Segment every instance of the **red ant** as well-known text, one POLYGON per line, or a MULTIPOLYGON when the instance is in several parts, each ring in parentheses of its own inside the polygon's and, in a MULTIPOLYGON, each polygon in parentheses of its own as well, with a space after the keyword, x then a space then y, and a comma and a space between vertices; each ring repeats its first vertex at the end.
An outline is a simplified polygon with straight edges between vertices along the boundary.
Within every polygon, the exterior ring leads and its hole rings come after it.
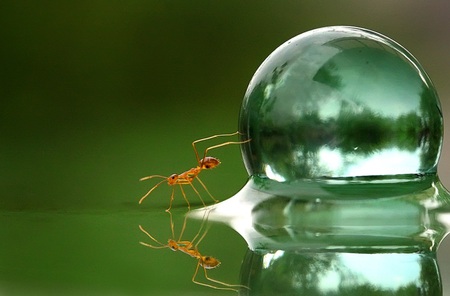
MULTIPOLYGON (((178 240, 169 239, 167 245, 160 242, 151 235, 140 225, 139 226, 140 230, 148 236, 148 237, 159 245, 157 246, 142 242, 139 243, 145 246, 156 249, 168 248, 174 251, 180 251, 198 260, 196 268, 192 278, 193 283, 216 289, 225 290, 230 290, 238 292, 238 287, 249 288, 242 285, 234 285, 223 282, 209 277, 207 273, 207 269, 213 269, 219 266, 221 262, 217 259, 215 257, 202 255, 198 249, 198 246, 205 236, 207 232, 207 229, 194 245, 195 240, 199 237, 200 233, 204 226, 205 218, 203 221, 198 232, 192 240, 193 241, 183 240, 181 238, 186 226, 186 217, 178 240), (209 281, 223 286, 222 287, 198 281, 196 279, 200 266, 203 268, 205 278, 209 281)), ((173 236, 173 229, 172 234, 173 236)))
MULTIPOLYGON (((237 135, 241 132, 234 132, 236 133, 222 134, 215 135, 197 140, 192 143, 193 149, 195 153, 197 161, 197 166, 186 171, 180 174, 173 174, 168 177, 159 175, 153 175, 141 178, 140 181, 156 178, 162 178, 164 179, 151 188, 139 201, 140 205, 145 198, 151 194, 154 189, 164 182, 167 182, 168 186, 180 185, 180 189, 189 209, 190 209, 190 204, 184 191, 182 185, 189 185, 193 188, 194 192, 198 195, 204 206, 206 205, 199 193, 193 184, 193 179, 197 180, 215 203, 219 201, 213 197, 203 182, 199 179, 198 175, 204 170, 208 170, 217 167, 220 163, 219 159, 211 156, 206 156, 208 151, 217 148, 232 144, 241 144, 251 141, 249 140, 235 142, 231 141, 208 147, 204 150, 203 158, 200 159, 198 152, 195 145, 197 143, 215 138, 237 135)), ((172 190, 169 207, 166 211, 170 211, 174 197, 174 186, 172 190)))

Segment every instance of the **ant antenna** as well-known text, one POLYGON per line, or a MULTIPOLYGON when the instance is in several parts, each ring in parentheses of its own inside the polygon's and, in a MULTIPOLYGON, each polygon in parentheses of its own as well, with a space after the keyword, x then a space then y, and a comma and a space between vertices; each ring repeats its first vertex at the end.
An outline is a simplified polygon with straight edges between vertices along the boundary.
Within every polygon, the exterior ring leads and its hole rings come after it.
MULTIPOLYGON (((201 165, 201 164, 198 152, 195 145, 196 144, 200 142, 220 137, 227 137, 237 135, 241 135, 243 134, 238 131, 233 133, 219 134, 200 139, 193 142, 192 143, 193 148, 195 153, 198 164, 201 165)), ((216 148, 231 144, 239 144, 247 142, 248 140, 247 141, 229 142, 224 143, 207 148, 205 151, 202 159, 206 158, 207 151, 216 148)))

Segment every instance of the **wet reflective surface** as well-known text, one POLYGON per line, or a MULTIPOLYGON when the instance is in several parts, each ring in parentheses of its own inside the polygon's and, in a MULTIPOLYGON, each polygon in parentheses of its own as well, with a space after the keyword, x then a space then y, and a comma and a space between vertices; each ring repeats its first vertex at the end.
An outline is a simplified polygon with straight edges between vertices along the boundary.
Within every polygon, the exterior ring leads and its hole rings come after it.
MULTIPOLYGON (((210 211, 209 220, 225 223, 237 231, 247 242, 251 250, 259 251, 270 250, 302 250, 309 252, 313 249, 322 252, 334 251, 375 252, 435 252, 450 228, 450 221, 448 213, 450 202, 450 195, 435 176, 419 180, 404 180, 395 184, 371 183, 355 184, 343 183, 345 184, 297 183, 281 190, 277 187, 271 188, 271 180, 251 178, 243 189, 233 197, 216 205, 206 208, 210 211), (349 194, 351 198, 342 199, 349 194), (383 191, 386 197, 380 197, 383 191)), ((204 209, 193 212, 189 215, 202 220, 204 209)))
MULTIPOLYGON (((0 295, 11 296, 52 296, 67 295, 71 296, 90 295, 96 296, 107 295, 125 296, 130 295, 237 295, 232 291, 220 291, 194 284, 191 280, 198 262, 193 258, 167 249, 153 250, 139 244, 140 241, 151 242, 139 229, 137 225, 142 224, 155 238, 165 243, 171 236, 169 215, 163 211, 167 205, 166 195, 158 195, 165 200, 157 207, 139 207, 136 202, 132 208, 123 207, 119 209, 71 211, 0 212, 0 235, 4 238, 0 242, 0 295)), ((246 243, 232 230, 225 226, 213 225, 198 247, 204 254, 216 257, 221 261, 220 267, 207 272, 212 278, 231 283, 238 283, 240 264, 245 253, 246 243), (227 237, 227 241, 223 242, 223 237, 227 237)), ((178 234, 183 224, 186 204, 180 199, 173 208, 175 230, 178 234)), ((185 239, 192 239, 198 231, 202 221, 188 220, 185 232, 185 239)), ((199 271, 198 280, 204 281, 199 271)))
MULTIPOLYGON (((450 196, 435 175, 416 179, 397 179, 397 183, 383 183, 378 181, 352 182, 297 182, 288 186, 282 186, 268 179, 251 178, 243 189, 232 198, 207 208, 210 220, 225 223, 237 231, 247 242, 249 247, 241 267, 241 284, 248 286, 250 290, 241 290, 241 295, 404 295, 412 296, 421 295, 435 296, 442 295, 442 286, 435 252, 450 228, 449 206, 450 196)), ((205 209, 201 209, 190 213, 201 220, 205 209)))

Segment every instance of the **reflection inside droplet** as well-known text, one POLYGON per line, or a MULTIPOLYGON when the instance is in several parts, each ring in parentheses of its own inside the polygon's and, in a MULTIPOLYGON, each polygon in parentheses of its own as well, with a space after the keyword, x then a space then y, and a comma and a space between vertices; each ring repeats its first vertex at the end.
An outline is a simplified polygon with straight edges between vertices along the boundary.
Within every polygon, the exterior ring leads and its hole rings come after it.
POLYGON ((269 164, 265 165, 265 174, 271 179, 280 182, 284 182, 285 180, 285 178, 280 174, 275 171, 269 164))
POLYGON ((373 174, 376 175, 388 174, 393 175, 406 174, 412 171, 418 171, 420 167, 420 149, 410 152, 411 151, 400 150, 396 148, 389 149, 385 149, 378 151, 367 157, 357 156, 351 163, 343 174, 344 176, 365 175, 373 174))
MULTIPOLYGON (((375 151, 368 155, 361 155, 357 153, 343 153, 338 149, 334 149, 324 146, 318 152, 318 166, 323 169, 323 175, 328 174, 332 177, 342 176, 342 177, 378 175, 386 174, 391 175, 395 175, 406 174, 412 171, 417 171, 420 167, 420 150, 418 149, 411 151, 400 150, 396 148, 391 148, 375 151)), ((283 179, 281 175, 272 173, 266 169, 266 173, 269 178, 279 181, 283 179)), ((357 151, 357 147, 353 149, 357 151)))
POLYGON ((332 149, 328 147, 325 146, 320 149, 318 153, 319 161, 319 166, 324 168, 325 170, 330 171, 338 171, 343 165, 344 159, 346 156, 342 154, 339 150, 340 149, 332 149))
POLYGON ((273 253, 269 253, 264 256, 263 261, 263 268, 265 269, 270 267, 271 263, 275 260, 276 260, 280 257, 284 255, 284 251, 282 250, 277 250, 277 251, 273 253))

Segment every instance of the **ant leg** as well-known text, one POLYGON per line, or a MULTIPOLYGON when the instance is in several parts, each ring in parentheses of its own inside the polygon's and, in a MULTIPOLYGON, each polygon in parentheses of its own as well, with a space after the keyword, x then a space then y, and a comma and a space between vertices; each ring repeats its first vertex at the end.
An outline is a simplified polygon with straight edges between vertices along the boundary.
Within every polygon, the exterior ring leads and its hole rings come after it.
POLYGON ((205 236, 208 229, 206 229, 204 234, 203 234, 198 242, 197 242, 194 247, 194 243, 200 234, 201 232, 205 227, 206 223, 208 219, 209 214, 211 210, 205 210, 203 216, 202 221, 201 223, 198 231, 194 237, 190 242, 190 245, 197 249, 197 247, 201 241, 205 236))
POLYGON ((197 176, 196 178, 202 186, 204 189, 216 204, 218 202, 220 201, 218 200, 212 196, 212 195, 207 188, 205 184, 201 181, 199 177, 197 176))
MULTIPOLYGON (((247 286, 243 285, 236 285, 230 284, 211 278, 207 275, 206 267, 201 264, 201 259, 199 259, 198 265, 202 265, 202 267, 204 270, 204 274, 206 279, 213 282, 217 283, 230 288, 221 287, 217 287, 210 285, 198 282, 194 281, 196 275, 198 271, 198 267, 197 265, 196 271, 193 278, 194 283, 199 283, 197 284, 203 285, 204 284, 205 286, 212 287, 216 289, 231 290, 238 292, 238 290, 230 287, 239 287, 249 289, 247 286)), ((208 229, 205 230, 205 231, 197 242, 194 246, 194 249, 197 250, 200 243, 204 238, 206 235, 208 231, 208 229)), ((200 230, 194 238, 191 243, 194 243, 195 240, 199 234, 203 226, 201 226, 200 230)), ((203 225, 208 218, 207 216, 202 222, 203 225)), ((209 210, 208 212, 208 217, 209 215, 209 210)))
MULTIPOLYGON (((194 248, 197 249, 197 248, 200 243, 204 238, 206 235, 208 231, 208 229, 206 229, 200 238, 195 245, 194 248)), ((198 236, 200 232, 200 231, 203 227, 202 225, 199 231, 192 241, 193 243, 198 236)))
POLYGON ((191 183, 193 182, 189 182, 189 184, 193 189, 200 199, 204 207, 205 205, 206 207, 206 205, 200 194, 193 184, 191 183))
MULTIPOLYGON (((197 264, 196 269, 192 278, 192 282, 196 284, 211 288, 215 289, 224 290, 231 290, 237 292, 239 290, 225 287, 219 287, 205 283, 197 281, 196 278, 200 265, 200 259, 197 264)), ((212 280, 208 277, 207 276, 206 268, 202 266, 202 269, 203 267, 205 273, 205 277, 209 280, 213 282, 216 282, 216 281, 216 280, 212 280)), ((219 283, 222 283, 219 281, 217 281, 219 283)), ((226 287, 227 284, 224 283, 226 287)))
POLYGON ((203 267, 204 271, 205 278, 213 282, 224 286, 229 287, 229 288, 222 287, 218 289, 228 290, 232 290, 238 292, 238 289, 231 288, 232 287, 234 287, 238 288, 239 287, 249 289, 247 286, 243 285, 238 285, 240 284, 235 285, 226 283, 209 277, 208 275, 205 267, 203 267))
POLYGON ((170 226, 172 235, 172 239, 175 239, 174 230, 174 224, 172 214, 170 211, 165 211, 169 214, 170 220, 170 226))
POLYGON ((185 216, 182 228, 180 232, 180 234, 178 240, 180 242, 182 242, 182 237, 186 228, 187 220, 187 215, 185 215, 185 216))
POLYGON ((231 141, 223 143, 217 145, 211 146, 205 149, 204 154, 202 159, 204 159, 206 156, 208 151, 213 149, 221 147, 232 144, 241 144, 246 143, 251 141, 251 139, 248 139, 244 141, 231 141))
POLYGON ((152 236, 140 225, 139 224, 139 229, 144 233, 151 239, 155 242, 161 246, 154 246, 147 243, 141 242, 139 243, 141 244, 148 247, 158 249, 164 248, 167 247, 152 236))
POLYGON ((220 137, 224 137, 233 136, 238 134, 242 134, 238 131, 237 132, 224 134, 219 134, 207 137, 206 138, 202 138, 193 142, 192 143, 193 148, 197 159, 198 164, 200 164, 200 160, 198 152, 195 145, 197 143, 208 140, 220 137))
MULTIPOLYGON (((177 242, 178 245, 182 246, 187 249, 189 249, 192 247, 192 243, 191 242, 186 240, 182 240, 182 237, 186 228, 187 221, 187 215, 185 215, 183 225, 178 238, 176 242, 177 242)), ((172 238, 175 239, 174 229, 174 225, 171 212, 169 211, 171 226, 172 234, 172 238)))
POLYGON ((179 184, 181 192, 182 192, 183 198, 184 198, 186 202, 188 207, 188 211, 190 211, 190 204, 184 190, 182 186, 182 184, 179 184))
MULTIPOLYGON (((160 184, 166 181, 167 180, 163 180, 161 181, 154 186, 139 200, 139 204, 141 204, 145 198, 151 194, 153 190, 157 188, 160 184)), ((152 177, 153 176, 148 176, 150 177, 145 177, 140 179, 140 181, 148 179, 152 177)))
MULTIPOLYGON (((175 189, 173 186, 172 191, 172 193, 170 199, 169 208, 164 211, 169 212, 170 212, 170 208, 171 209, 174 198, 174 195, 175 189)), ((188 208, 190 207, 188 202, 188 208)), ((181 188, 181 185, 180 186, 181 188)))
MULTIPOLYGON (((182 193, 182 195, 186 202, 188 207, 188 210, 190 210, 190 203, 182 186, 187 183, 185 183, 181 184, 182 183, 179 183, 180 189, 182 193)), ((199 197, 202 202, 203 206, 205 206, 205 204, 199 192, 198 191, 190 181, 188 184, 191 185, 191 186, 195 192, 199 197)), ((172 206, 172 205, 174 198, 174 189, 173 187, 172 194, 170 200, 170 204, 168 209, 166 209, 166 212, 169 212, 172 206)))
POLYGON ((167 177, 166 176, 158 175, 150 175, 152 176, 148 176, 140 178, 139 181, 142 181, 150 179, 155 177, 160 178, 167 179, 167 177))
MULTIPOLYGON (((207 280, 218 284, 223 286, 225 287, 220 287, 209 284, 199 282, 194 280, 193 278, 194 283, 216 289, 221 290, 228 290, 238 292, 240 291, 236 288, 249 288, 243 285, 235 285, 226 283, 212 278, 208 276, 206 267, 202 266, 204 273, 204 275, 207 280)), ((198 269, 200 264, 200 260, 196 269, 196 273, 198 273, 198 269)))

